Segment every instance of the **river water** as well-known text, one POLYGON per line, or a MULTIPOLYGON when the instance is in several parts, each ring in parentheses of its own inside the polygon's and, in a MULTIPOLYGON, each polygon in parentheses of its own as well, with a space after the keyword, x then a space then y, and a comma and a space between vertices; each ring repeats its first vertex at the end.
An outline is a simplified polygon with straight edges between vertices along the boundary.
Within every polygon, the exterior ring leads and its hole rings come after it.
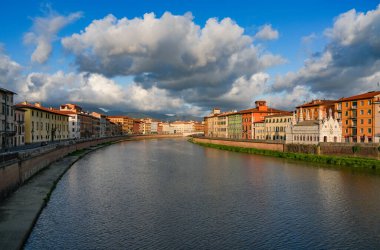
POLYGON ((183 139, 162 139, 158 140, 131 141, 112 145, 89 154, 72 166, 58 184, 47 206, 43 211, 25 246, 26 249, 380 249, 380 177, 366 173, 329 169, 302 162, 293 162, 282 159, 223 151, 194 145, 183 139))

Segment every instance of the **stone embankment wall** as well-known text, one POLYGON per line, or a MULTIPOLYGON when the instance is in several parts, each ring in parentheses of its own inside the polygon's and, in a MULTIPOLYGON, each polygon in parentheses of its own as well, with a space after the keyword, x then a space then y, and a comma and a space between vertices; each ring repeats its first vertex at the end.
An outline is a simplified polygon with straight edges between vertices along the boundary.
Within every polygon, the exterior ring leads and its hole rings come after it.
POLYGON ((57 145, 46 150, 43 150, 39 153, 35 153, 30 154, 20 153, 18 158, 5 162, 0 163, 0 201, 19 186, 22 184, 39 171, 43 169, 53 162, 63 157, 72 152, 93 146, 104 143, 125 139, 127 137, 112 137, 79 142, 74 144, 62 145, 57 145))
POLYGON ((380 144, 378 143, 343 143, 320 143, 320 153, 324 155, 340 155, 360 157, 379 159, 380 161, 380 144))
POLYGON ((216 144, 220 145, 240 147, 251 148, 264 149, 278 151, 283 152, 302 153, 307 154, 347 156, 356 157, 361 157, 379 159, 380 161, 380 144, 378 143, 373 144, 357 143, 321 143, 318 145, 288 144, 278 143, 273 143, 266 141, 261 142, 249 141, 239 141, 227 139, 211 138, 194 138, 195 142, 216 144))
POLYGON ((184 135, 180 134, 170 134, 164 135, 166 134, 160 135, 155 135, 151 134, 153 135, 131 135, 130 138, 133 139, 141 140, 146 139, 152 139, 169 138, 177 138, 184 137, 184 135))
POLYGON ((193 138, 194 142, 205 143, 217 144, 221 145, 238 147, 253 148, 269 150, 284 152, 284 144, 280 143, 278 143, 272 142, 274 143, 266 142, 261 142, 245 141, 241 140, 241 141, 225 139, 221 139, 197 138, 193 138))

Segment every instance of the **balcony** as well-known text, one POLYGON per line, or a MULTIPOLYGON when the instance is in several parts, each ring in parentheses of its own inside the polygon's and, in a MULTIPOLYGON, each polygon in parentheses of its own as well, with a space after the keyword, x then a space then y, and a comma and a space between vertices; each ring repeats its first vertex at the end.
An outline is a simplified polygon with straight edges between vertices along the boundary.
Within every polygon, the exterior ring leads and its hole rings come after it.
POLYGON ((357 105, 352 105, 351 108, 352 110, 356 110, 357 109, 357 105))

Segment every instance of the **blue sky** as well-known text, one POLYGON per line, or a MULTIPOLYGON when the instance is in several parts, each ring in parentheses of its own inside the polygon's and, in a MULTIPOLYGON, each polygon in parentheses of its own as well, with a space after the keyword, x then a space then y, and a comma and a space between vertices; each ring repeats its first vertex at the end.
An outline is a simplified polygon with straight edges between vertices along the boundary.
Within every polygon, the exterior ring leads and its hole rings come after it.
MULTIPOLYGON (((0 19, 0 43, 3 47, 3 71, 11 69, 10 65, 19 64, 4 80, 3 87, 11 88, 21 93, 22 98, 34 101, 41 101, 54 104, 65 100, 91 106, 114 107, 119 110, 134 111, 151 111, 167 113, 187 113, 202 115, 214 106, 220 106, 226 109, 245 108, 251 105, 255 98, 268 98, 276 107, 291 109, 297 95, 305 95, 300 99, 331 97, 353 94, 353 91, 369 91, 370 81, 377 81, 379 77, 375 68, 363 75, 359 69, 363 62, 351 66, 357 67, 356 71, 337 79, 336 69, 342 72, 342 66, 336 55, 337 51, 348 50, 350 53, 359 47, 353 42, 347 45, 338 35, 347 36, 347 30, 360 23, 360 15, 363 15, 372 31, 371 36, 376 41, 379 22, 377 16, 379 1, 342 0, 338 1, 204 1, 197 0, 143 1, 14 1, 4 0, 2 4, 0 19), (135 55, 127 49, 115 58, 107 54, 106 60, 103 52, 95 51, 96 39, 87 43, 83 53, 78 51, 77 44, 62 43, 64 38, 70 38, 75 34, 79 35, 95 20, 103 20, 109 13, 115 17, 112 26, 121 18, 145 20, 144 14, 154 12, 156 20, 161 20, 164 12, 170 12, 173 17, 178 16, 183 17, 189 12, 193 15, 186 27, 194 25, 203 29, 210 18, 217 18, 217 25, 213 28, 218 29, 224 18, 230 18, 235 26, 244 29, 244 33, 232 41, 244 41, 244 45, 236 50, 233 44, 221 46, 218 51, 233 51, 229 56, 220 52, 214 56, 218 64, 207 65, 195 73, 173 66, 167 61, 165 67, 151 66, 159 61, 149 57, 152 53, 135 55), (53 47, 46 59, 32 60, 31 56, 39 43, 38 37, 47 37, 41 33, 48 31, 36 27, 36 21, 39 17, 48 23, 56 17, 66 19, 61 26, 51 33, 48 40, 53 47), (230 60, 237 54, 241 61, 250 45, 255 48, 248 53, 257 56, 257 60, 243 69, 238 68, 219 78, 215 79, 202 73, 207 70, 216 70, 212 74, 216 76, 225 65, 225 60, 230 60), (334 91, 341 89, 341 81, 352 79, 352 85, 364 82, 361 87, 349 88, 339 93, 329 91, 329 87, 334 91), (266 24, 272 31, 278 33, 274 38, 258 38, 257 34, 266 24), (101 68, 111 60, 118 66, 128 61, 130 69, 114 71, 109 68, 101 68), (322 63, 329 55, 333 55, 323 72, 315 72, 311 70, 322 63), (344 14, 355 10, 348 22, 338 22, 344 14), (109 94, 99 90, 102 85, 106 89, 124 93, 119 95, 109 94), (82 59, 89 54, 97 63, 84 64, 82 59), (267 62, 265 55, 277 56, 276 60, 272 59, 267 62), (27 33, 32 33, 32 41, 26 42, 27 33), (138 67, 132 67, 130 62, 139 61, 138 67), (58 89, 65 94, 49 93, 58 89), (62 81, 72 81, 75 83, 62 85, 62 81), (185 82, 190 75, 194 83, 185 82), (327 29, 332 29, 331 36, 326 35, 327 29), (241 87, 251 92, 249 97, 241 87), (324 75, 323 79, 316 79, 318 75, 324 75), (252 39, 247 45, 246 37, 252 39), (282 97, 286 100, 275 102, 282 97), (69 18, 75 12, 77 16, 69 18), (89 91, 87 84, 92 86, 89 91)), ((144 39, 145 34, 140 34, 135 44, 152 45, 154 49, 168 41, 161 37, 154 46, 144 39)), ((200 40, 202 53, 211 53, 210 49, 220 45, 217 37, 207 43, 208 47, 200 40)), ((378 44, 370 43, 367 48, 374 56, 378 50, 378 44)), ((369 28, 359 26, 358 30, 352 31, 357 34, 371 32, 369 28)), ((178 19, 168 19, 168 36, 173 32, 170 28, 178 19)), ((378 64, 379 57, 375 56, 369 61, 364 63, 378 64)), ((127 43, 135 38, 131 32, 129 36, 123 37, 127 43)), ((188 43, 189 48, 182 57, 195 50, 188 43)), ((101 46, 105 50, 116 43, 101 46)), ((229 28, 226 26, 224 32, 228 38, 229 28)), ((358 53, 368 53, 364 51, 359 51, 352 57, 358 57, 358 53)), ((192 54, 199 62, 205 60, 192 54)), ((114 38, 109 33, 107 42, 114 38)), ((174 32, 173 37, 182 35, 174 32)), ((162 50, 168 53, 164 45, 162 50)), ((154 51, 159 55, 163 54, 159 51, 154 51)), ((84 35, 79 42, 84 42, 84 35)))

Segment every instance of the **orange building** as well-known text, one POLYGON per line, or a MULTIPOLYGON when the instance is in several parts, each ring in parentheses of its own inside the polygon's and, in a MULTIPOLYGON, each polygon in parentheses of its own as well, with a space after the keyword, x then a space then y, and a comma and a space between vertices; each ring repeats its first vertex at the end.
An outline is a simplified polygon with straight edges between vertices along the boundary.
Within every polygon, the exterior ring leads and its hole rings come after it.
POLYGON ((323 118, 328 116, 330 108, 332 111, 334 115, 335 111, 335 106, 336 100, 320 100, 316 99, 318 100, 312 100, 312 101, 301 105, 296 107, 296 113, 297 117, 300 117, 301 111, 302 108, 303 119, 306 120, 307 116, 309 117, 309 120, 318 120, 318 116, 319 116, 318 112, 320 111, 323 118))
POLYGON ((373 91, 349 97, 339 99, 335 105, 337 111, 342 122, 342 131, 343 141, 350 142, 380 142, 380 91, 373 91))
POLYGON ((106 117, 112 122, 121 125, 123 133, 124 134, 132 134, 134 130, 133 129, 134 123, 133 119, 127 116, 117 115, 119 116, 110 116, 106 117))
POLYGON ((240 114, 242 114, 242 139, 253 139, 253 133, 254 129, 253 128, 253 124, 254 122, 263 121, 265 116, 270 115, 282 113, 287 111, 285 111, 279 110, 271 108, 270 108, 266 105, 266 101, 259 100, 261 101, 255 101, 256 108, 249 109, 238 112, 240 114))
POLYGON ((194 122, 194 132, 204 132, 206 125, 205 127, 204 122, 194 122))

